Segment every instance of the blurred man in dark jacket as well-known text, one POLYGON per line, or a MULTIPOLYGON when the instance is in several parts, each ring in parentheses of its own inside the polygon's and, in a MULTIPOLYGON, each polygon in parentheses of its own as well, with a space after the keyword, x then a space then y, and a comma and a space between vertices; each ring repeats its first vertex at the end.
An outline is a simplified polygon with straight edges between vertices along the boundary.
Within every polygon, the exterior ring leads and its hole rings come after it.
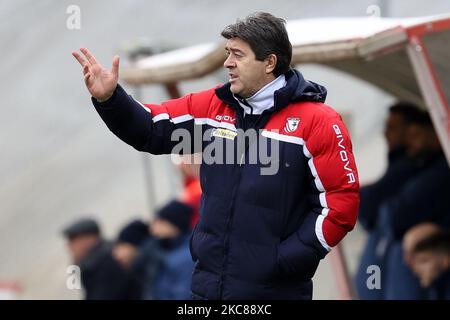
POLYGON ((68 247, 74 263, 80 267, 82 284, 85 290, 85 300, 112 299, 132 299, 136 298, 133 294, 130 285, 129 276, 112 257, 112 244, 101 238, 101 231, 96 221, 92 219, 81 219, 64 228, 63 233, 68 242, 68 247))
POLYGON ((407 151, 408 129, 411 123, 421 111, 414 105, 404 102, 398 102, 390 107, 388 117, 385 124, 384 134, 388 148, 387 167, 385 174, 376 182, 361 188, 360 197, 361 200, 358 220, 367 231, 372 231, 376 226, 379 208, 382 201, 396 193, 409 178, 413 176, 417 169, 417 166, 410 156, 408 158, 407 151))
POLYGON ((383 237, 387 243, 385 269, 385 299, 419 299, 426 298, 426 293, 420 286, 419 280, 414 276, 404 261, 401 241, 406 231, 417 224, 425 222, 431 222, 443 227, 450 226, 450 218, 448 214, 450 210, 450 204, 447 198, 450 193, 450 171, 431 121, 430 116, 425 112, 414 121, 408 132, 408 155, 421 165, 421 170, 404 185, 395 197, 391 198, 384 202, 380 211, 380 219, 384 221, 383 237))
POLYGON ((369 289, 366 283, 368 277, 367 268, 371 265, 382 265, 383 241, 380 241, 380 230, 385 226, 379 223, 378 218, 380 206, 382 202, 396 194, 406 182, 418 172, 419 168, 419 164, 406 154, 407 142, 408 128, 421 111, 415 106, 409 103, 403 102, 398 102, 390 107, 388 116, 386 120, 384 132, 388 149, 388 165, 385 174, 376 182, 372 184, 361 188, 361 200, 358 220, 368 233, 368 238, 361 257, 359 267, 355 279, 355 285, 360 299, 382 299, 383 295, 383 288, 375 289, 369 289))
POLYGON ((416 176, 407 183, 395 199, 391 199, 388 204, 389 212, 389 217, 391 218, 394 236, 397 240, 401 240, 406 231, 413 226, 419 223, 427 221, 436 223, 442 226, 450 226, 450 218, 448 212, 450 212, 450 203, 447 198, 450 193, 450 170, 441 147, 439 140, 432 124, 431 119, 428 114, 424 113, 422 117, 412 124, 409 130, 408 150, 409 156, 421 165, 422 169, 416 176))
POLYGON ((113 255, 116 260, 121 264, 124 269, 129 270, 133 265, 139 252, 141 245, 147 240, 151 238, 148 224, 140 220, 134 220, 124 226, 120 231, 116 241, 113 248, 113 255))
POLYGON ((143 247, 146 242, 152 239, 149 230, 148 224, 140 220, 134 220, 124 226, 120 231, 116 241, 115 241, 112 252, 114 258, 128 274, 130 278, 130 294, 136 299, 142 299, 143 292, 146 285, 145 282, 144 270, 138 262, 143 247))

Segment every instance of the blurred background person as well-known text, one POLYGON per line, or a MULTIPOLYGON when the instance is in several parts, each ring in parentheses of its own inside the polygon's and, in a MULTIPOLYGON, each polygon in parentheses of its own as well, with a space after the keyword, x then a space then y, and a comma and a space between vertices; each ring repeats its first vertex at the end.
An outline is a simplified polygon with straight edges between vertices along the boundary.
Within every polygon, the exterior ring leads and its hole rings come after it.
POLYGON ((193 213, 193 207, 179 201, 173 200, 164 206, 156 212, 156 216, 150 224, 150 230, 152 235, 156 240, 157 246, 161 259, 154 280, 152 295, 153 299, 190 299, 191 295, 191 278, 194 265, 189 249, 189 241, 191 234, 191 221, 193 213))
POLYGON ((437 231, 418 242, 412 250, 411 263, 411 267, 414 273, 419 277, 421 285, 428 290, 428 298, 432 300, 442 300, 440 299, 450 300, 450 231, 446 230, 437 231))
POLYGON ((139 233, 139 241, 135 241, 132 249, 128 248, 129 244, 122 248, 123 253, 118 253, 119 260, 124 261, 138 283, 141 291, 140 299, 148 300, 159 299, 167 300, 176 299, 190 299, 191 279, 193 268, 193 261, 189 249, 189 241, 192 229, 191 225, 194 209, 189 205, 178 200, 173 200, 156 211, 155 216, 148 224, 141 221, 135 221, 123 230, 132 228, 139 233))
POLYGON ((179 161, 178 161, 177 167, 180 171, 183 185, 183 191, 181 201, 191 206, 194 210, 192 217, 191 224, 192 228, 194 228, 198 221, 199 217, 200 202, 202 191, 199 178, 200 174, 200 166, 202 159, 202 153, 195 153, 197 154, 177 156, 179 161))
POLYGON ((102 238, 100 227, 95 220, 88 218, 83 218, 72 223, 63 230, 63 234, 67 241, 69 252, 72 258, 72 262, 80 267, 81 275, 81 282, 85 292, 85 300, 112 299, 125 299, 136 298, 132 294, 129 276, 116 260, 113 259, 111 243, 102 238))
POLYGON ((425 222, 431 222, 443 227, 450 226, 450 204, 447 199, 450 189, 450 171, 437 136, 428 113, 422 112, 415 117, 408 129, 407 137, 407 154, 422 168, 413 177, 409 179, 397 194, 384 202, 380 211, 380 218, 383 223, 383 238, 386 243, 384 271, 385 277, 385 299, 421 299, 426 297, 426 293, 420 285, 418 280, 405 263, 403 258, 402 239, 406 231, 415 225, 425 222))
POLYGON ((396 194, 405 183, 418 172, 419 168, 415 162, 407 154, 407 139, 408 129, 412 122, 421 112, 417 106, 406 102, 397 102, 389 108, 388 115, 385 122, 384 133, 388 151, 387 160, 387 168, 385 173, 379 180, 372 184, 362 187, 360 193, 361 199, 358 220, 367 233, 367 239, 359 262, 359 266, 355 278, 355 286, 360 299, 383 299, 383 286, 376 290, 368 288, 366 283, 367 277, 367 268, 371 265, 381 265, 383 259, 381 237, 381 231, 385 226, 378 221, 379 208, 382 202, 396 194))
POLYGON ((145 269, 141 269, 138 257, 142 247, 147 241, 152 239, 152 238, 149 232, 149 228, 148 224, 140 220, 133 220, 122 228, 119 233, 116 241, 114 244, 112 253, 114 258, 129 275, 130 287, 130 294, 133 299, 141 299, 145 285, 144 272, 145 269))
POLYGON ((123 227, 120 231, 116 241, 113 248, 113 255, 116 260, 121 264, 123 268, 129 270, 132 266, 139 252, 140 246, 148 239, 150 239, 149 226, 144 222, 140 220, 134 220, 123 227))
POLYGON ((450 169, 447 163, 438 138, 428 113, 423 112, 411 125, 408 129, 408 136, 407 149, 408 155, 424 168, 407 183, 396 197, 391 199, 388 204, 389 217, 392 222, 394 237, 398 240, 402 239, 406 231, 413 226, 423 222, 433 222, 443 227, 450 226, 450 204, 447 200, 447 197, 450 193, 450 169))
POLYGON ((411 123, 421 112, 419 108, 411 103, 403 102, 398 102, 389 108, 388 116, 385 122, 384 135, 388 150, 387 159, 387 168, 385 174, 376 182, 370 185, 364 186, 361 190, 361 201, 358 220, 367 231, 372 231, 376 225, 379 207, 382 201, 398 191, 401 186, 415 173, 416 169, 412 160, 407 155, 408 130, 411 123))
POLYGON ((410 267, 411 267, 413 252, 417 244, 418 243, 432 235, 442 231, 442 228, 435 223, 425 222, 426 223, 421 223, 414 226, 407 231, 404 236, 402 241, 403 255, 405 263, 410 267))

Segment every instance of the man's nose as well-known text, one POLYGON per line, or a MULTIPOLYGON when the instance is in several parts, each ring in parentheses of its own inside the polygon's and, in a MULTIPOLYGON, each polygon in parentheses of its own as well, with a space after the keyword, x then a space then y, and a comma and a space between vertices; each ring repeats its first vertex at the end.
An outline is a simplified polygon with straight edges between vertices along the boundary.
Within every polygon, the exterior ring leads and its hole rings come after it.
POLYGON ((232 59, 231 55, 228 55, 228 56, 224 63, 224 67, 227 68, 231 68, 235 67, 235 62, 233 58, 232 59))

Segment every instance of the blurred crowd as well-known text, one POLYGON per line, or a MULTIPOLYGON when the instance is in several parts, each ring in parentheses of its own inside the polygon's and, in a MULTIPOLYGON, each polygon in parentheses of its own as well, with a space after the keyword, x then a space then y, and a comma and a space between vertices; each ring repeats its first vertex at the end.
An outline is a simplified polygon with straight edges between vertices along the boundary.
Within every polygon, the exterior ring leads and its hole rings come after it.
POLYGON ((359 216, 359 221, 367 233, 367 239, 354 280, 359 299, 450 299, 450 200, 450 170, 428 113, 411 104, 399 102, 390 107, 385 126, 385 136, 388 147, 388 165, 385 173, 378 181, 361 189, 361 202, 359 216), (380 280, 378 286, 369 284, 370 266, 378 266, 380 271, 380 280))
POLYGON ((106 240, 102 234, 99 222, 89 217, 84 217, 70 223, 63 231, 73 263, 80 267, 81 283, 87 300, 127 300, 132 299, 155 300, 190 299, 191 281, 191 275, 193 268, 193 261, 190 254, 189 241, 192 230, 198 220, 201 191, 199 179, 199 165, 194 164, 194 159, 189 156, 181 159, 178 167, 184 181, 184 190, 180 199, 173 199, 157 210, 150 221, 133 220, 124 226, 113 241, 106 240))

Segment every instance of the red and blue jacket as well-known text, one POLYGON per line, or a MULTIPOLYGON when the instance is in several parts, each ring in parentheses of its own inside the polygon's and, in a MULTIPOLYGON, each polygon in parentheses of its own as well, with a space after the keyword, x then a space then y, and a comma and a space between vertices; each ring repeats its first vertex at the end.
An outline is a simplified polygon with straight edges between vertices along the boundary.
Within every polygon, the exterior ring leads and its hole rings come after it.
POLYGON ((191 141, 191 152, 211 150, 217 144, 216 153, 223 145, 223 153, 235 152, 229 156, 236 161, 221 163, 201 163, 200 180, 203 193, 200 208, 200 219, 193 232, 190 243, 191 255, 196 262, 192 280, 192 296, 201 299, 312 299, 312 278, 320 261, 355 225, 359 203, 359 182, 349 134, 339 114, 324 103, 326 92, 325 88, 307 80, 295 69, 285 73, 286 85, 274 93, 274 106, 266 110, 254 121, 248 123, 242 108, 231 92, 229 84, 164 102, 159 105, 138 103, 119 86, 108 101, 100 103, 93 99, 96 109, 110 130, 121 139, 138 150, 156 154, 170 154, 180 142, 171 135, 178 129, 184 129, 191 137, 202 136, 201 142, 191 141), (269 152, 277 152, 274 158, 278 166, 277 174, 263 175, 261 170, 268 165, 259 160, 251 162, 250 157, 262 146, 268 147, 269 152), (243 139, 245 143, 238 143, 238 138, 247 127, 258 130, 255 139, 243 139), (274 141, 278 143, 276 150, 271 146, 274 141))

